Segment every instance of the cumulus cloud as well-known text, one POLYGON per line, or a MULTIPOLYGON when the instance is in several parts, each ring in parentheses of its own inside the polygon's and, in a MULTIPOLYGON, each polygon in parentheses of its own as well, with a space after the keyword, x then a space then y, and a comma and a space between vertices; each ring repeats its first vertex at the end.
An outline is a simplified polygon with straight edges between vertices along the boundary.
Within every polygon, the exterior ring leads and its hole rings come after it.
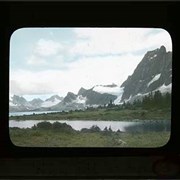
POLYGON ((69 69, 65 71, 61 70, 46 70, 37 72, 25 71, 26 70, 13 71, 11 74, 11 93, 14 94, 41 94, 58 93, 65 96, 67 92, 71 91, 72 92, 77 93, 81 87, 87 88, 91 88, 97 84, 106 84, 104 85, 115 83, 119 85, 126 79, 129 74, 132 74, 134 69, 142 58, 142 56, 135 56, 129 55, 127 56, 118 56, 98 57, 94 58, 90 57, 85 57, 79 60, 69 64, 68 68, 69 69))
POLYGON ((20 86, 22 85, 19 81, 15 80, 10 80, 10 92, 11 96, 13 94, 19 95, 23 95, 24 94, 24 90, 23 87, 20 86))
POLYGON ((37 42, 36 42, 34 46, 31 54, 25 58, 27 65, 38 68, 39 67, 40 69, 45 68, 64 68, 65 66, 64 56, 67 49, 65 50, 62 50, 66 47, 61 44, 61 43, 50 40, 41 39, 37 42), (63 53, 61 52, 63 51, 63 53))
POLYGON ((28 94, 47 94, 53 92, 55 87, 53 85, 52 80, 55 81, 55 77, 51 76, 53 75, 53 73, 46 71, 37 72, 35 73, 30 71, 24 70, 17 70, 19 71, 15 71, 11 72, 10 77, 11 81, 10 84, 10 88, 11 94, 25 95, 28 94))
POLYGON ((163 45, 165 46, 167 51, 172 51, 172 40, 170 34, 165 30, 161 29, 157 32, 159 33, 154 34, 151 34, 147 36, 146 35, 145 42, 147 45, 148 46, 152 49, 152 48, 156 47, 158 48, 163 45))
POLYGON ((51 40, 41 39, 36 43, 34 50, 34 52, 38 55, 45 57, 53 55, 56 55, 59 51, 63 49, 63 45, 62 47, 61 43, 51 40))
MULTIPOLYGON (((13 94, 25 95, 48 94, 56 93, 63 96, 69 91, 77 93, 80 88, 83 87, 87 89, 99 84, 103 84, 105 85, 114 83, 120 86, 127 77, 132 74, 134 70, 143 57, 147 50, 153 50, 160 47, 161 45, 165 45, 168 51, 172 49, 172 44, 170 36, 165 30, 144 28, 96 28, 74 28, 73 39, 69 40, 67 36, 67 41, 63 42, 60 41, 42 38, 32 43, 31 43, 32 51, 26 58, 22 57, 22 61, 25 59, 27 65, 24 69, 22 64, 22 68, 15 68, 10 71, 10 93, 13 94)), ((55 32, 50 33, 55 38, 56 36, 55 32)))
POLYGON ((162 45, 166 45, 170 51, 171 49, 171 39, 168 33, 164 30, 159 30, 158 28, 158 33, 155 34, 151 32, 155 31, 155 29, 145 28, 77 28, 73 30, 80 39, 76 44, 71 50, 72 55, 73 54, 94 55, 111 54, 126 53, 132 52, 131 53, 141 50, 151 48, 157 48, 162 45))
POLYGON ((27 65, 28 65, 35 68, 36 67, 38 69, 53 69, 55 68, 64 69, 68 66, 67 65, 65 62, 64 57, 63 55, 59 55, 59 53, 57 56, 49 58, 43 58, 38 56, 34 54, 33 53, 30 57, 26 58, 27 65))
POLYGON ((46 59, 44 58, 39 57, 33 54, 29 57, 25 59, 27 59, 27 64, 30 65, 43 65, 47 64, 46 61, 46 59))
POLYGON ((59 42, 54 41, 49 39, 39 39, 34 45, 33 49, 31 54, 25 58, 27 65, 35 66, 38 67, 38 66, 42 68, 42 67, 46 67, 48 66, 53 67, 54 64, 56 64, 56 68, 58 64, 62 65, 63 60, 63 56, 60 54, 64 48, 62 44, 59 42))

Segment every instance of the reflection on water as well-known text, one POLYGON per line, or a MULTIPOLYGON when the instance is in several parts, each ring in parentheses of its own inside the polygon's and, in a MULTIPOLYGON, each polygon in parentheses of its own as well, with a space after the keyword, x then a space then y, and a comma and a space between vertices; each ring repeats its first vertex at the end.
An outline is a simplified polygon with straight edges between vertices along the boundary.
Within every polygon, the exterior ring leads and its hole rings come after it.
POLYGON ((128 126, 125 127, 125 131, 128 132, 142 132, 157 131, 155 132, 160 131, 170 131, 171 125, 171 121, 167 120, 157 120, 153 121, 147 121, 138 123, 138 124, 136 123, 132 125, 128 126))
MULTIPOLYGON (((96 126, 97 126, 102 130, 107 127, 107 128, 111 128, 112 131, 119 131, 117 130, 128 132, 138 132, 157 131, 170 131, 171 123, 171 121, 167 120, 146 120, 136 122, 124 121, 100 121, 74 120, 66 121, 68 120, 60 120, 57 122, 66 123, 76 130, 81 130, 82 128, 86 128, 88 129, 95 125, 96 126)), ((33 127, 35 125, 40 122, 45 121, 43 120, 26 120, 22 121, 10 120, 9 123, 9 127, 29 128, 33 127)), ((46 120, 49 122, 53 123, 57 121, 58 120, 46 120)))

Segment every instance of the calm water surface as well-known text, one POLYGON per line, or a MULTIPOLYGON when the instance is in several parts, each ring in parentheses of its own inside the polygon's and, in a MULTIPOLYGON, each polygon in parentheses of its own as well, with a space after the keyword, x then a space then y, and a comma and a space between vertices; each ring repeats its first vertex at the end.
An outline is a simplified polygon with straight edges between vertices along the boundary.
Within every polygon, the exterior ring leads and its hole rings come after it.
MULTIPOLYGON (((58 122, 62 123, 66 123, 76 130, 81 130, 82 128, 86 128, 88 129, 95 125, 99 127, 102 131, 105 127, 110 128, 114 131, 120 130, 121 131, 129 131, 133 132, 134 131, 138 132, 141 131, 170 131, 170 121, 168 120, 158 120, 160 121, 154 120, 146 120, 136 122, 124 121, 118 122, 120 121, 106 121, 80 120, 56 120, 46 120, 48 122, 53 123, 58 121, 58 122)), ((10 120, 9 123, 9 127, 29 128, 33 127, 35 125, 40 122, 43 122, 44 120, 26 120, 22 121, 10 120)))

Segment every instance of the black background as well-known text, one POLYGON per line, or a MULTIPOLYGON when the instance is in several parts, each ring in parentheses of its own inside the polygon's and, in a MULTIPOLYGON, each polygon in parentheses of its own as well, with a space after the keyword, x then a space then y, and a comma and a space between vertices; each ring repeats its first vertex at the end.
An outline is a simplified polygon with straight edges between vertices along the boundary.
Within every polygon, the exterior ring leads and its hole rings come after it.
POLYGON ((180 49, 179 40, 179 22, 178 17, 180 9, 180 2, 174 2, 163 1, 155 2, 146 2, 142 1, 136 2, 132 1, 124 2, 110 2, 106 1, 102 2, 56 2, 24 2, 26 1, 16 2, 0 2, 0 101, 1 105, 0 116, 0 178, 13 178, 17 179, 22 178, 35 179, 70 178, 89 179, 87 178, 102 179, 129 178, 180 178, 179 130, 180 128, 178 108, 178 88, 178 61, 180 61, 179 54, 180 49), (24 27, 149 27, 162 28, 167 30, 170 34, 172 38, 173 48, 173 75, 172 98, 172 123, 171 136, 170 140, 166 146, 159 148, 39 148, 17 147, 12 144, 9 138, 8 123, 9 89, 9 43, 10 37, 14 30, 24 27))

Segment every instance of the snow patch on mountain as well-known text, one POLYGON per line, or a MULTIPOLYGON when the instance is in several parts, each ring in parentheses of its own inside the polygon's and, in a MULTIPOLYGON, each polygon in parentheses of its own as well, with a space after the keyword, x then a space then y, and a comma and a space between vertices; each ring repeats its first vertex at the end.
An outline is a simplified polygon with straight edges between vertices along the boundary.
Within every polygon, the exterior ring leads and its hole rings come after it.
POLYGON ((86 105, 86 108, 90 107, 94 108, 98 108, 100 106, 98 104, 95 104, 91 105, 86 105))
POLYGON ((153 79, 149 82, 147 86, 149 87, 151 84, 159 79, 161 75, 161 73, 156 75, 155 75, 153 79))
POLYGON ((13 106, 14 107, 18 105, 16 104, 14 104, 13 101, 13 97, 14 95, 13 94, 9 94, 9 106, 13 106))
POLYGON ((115 105, 122 104, 121 101, 122 96, 124 91, 124 87, 120 87, 119 90, 119 94, 117 95, 117 99, 114 100, 114 103, 115 105))
POLYGON ((49 100, 43 102, 41 106, 42 107, 50 107, 56 105, 62 101, 56 98, 55 97, 53 101, 49 100))
POLYGON ((104 94, 105 93, 114 95, 118 96, 122 94, 122 88, 117 86, 113 87, 104 86, 100 85, 98 85, 94 87, 93 90, 94 91, 98 92, 99 93, 104 94))
POLYGON ((172 83, 168 84, 170 85, 166 85, 164 84, 157 89, 158 90, 162 93, 167 93, 167 92, 171 93, 172 87, 172 83))
MULTIPOLYGON (((152 91, 151 93, 154 95, 155 92, 158 91, 159 91, 163 94, 167 93, 171 93, 172 87, 172 83, 168 85, 166 85, 164 84, 158 88, 152 91)), ((123 101, 127 102, 130 102, 131 103, 135 100, 140 100, 141 101, 144 97, 149 95, 150 92, 146 93, 143 93, 145 94, 139 93, 137 95, 133 96, 132 95, 128 98, 130 99, 126 99, 123 101)), ((120 104, 122 104, 121 102, 120 104)))
POLYGON ((74 100, 75 103, 84 104, 86 103, 87 98, 82 96, 83 95, 78 95, 80 96, 77 96, 76 100, 74 100))
POLYGON ((130 101, 130 99, 131 101, 133 96, 131 94, 130 97, 128 99, 124 99, 125 104, 126 103, 130 101))
POLYGON ((18 105, 16 104, 14 104, 11 100, 9 103, 9 106, 13 106, 14 107, 18 105))
POLYGON ((150 60, 151 60, 155 58, 156 56, 157 58, 157 54, 153 55, 155 56, 150 57, 149 61, 150 60))

